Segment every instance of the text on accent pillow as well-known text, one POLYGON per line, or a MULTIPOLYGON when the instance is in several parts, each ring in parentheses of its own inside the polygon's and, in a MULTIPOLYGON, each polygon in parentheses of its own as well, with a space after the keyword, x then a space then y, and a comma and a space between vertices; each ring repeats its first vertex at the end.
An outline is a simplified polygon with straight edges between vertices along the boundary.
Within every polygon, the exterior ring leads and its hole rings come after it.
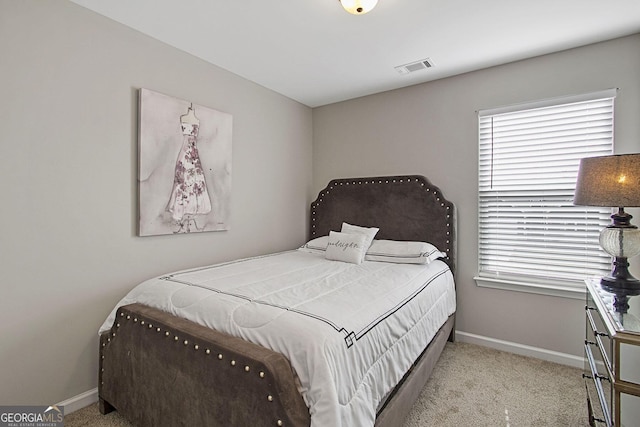
POLYGON ((365 246, 367 237, 363 234, 355 233, 357 234, 342 233, 331 231, 329 237, 325 256, 326 259, 340 261, 357 264, 360 264, 364 259, 366 249, 365 246))

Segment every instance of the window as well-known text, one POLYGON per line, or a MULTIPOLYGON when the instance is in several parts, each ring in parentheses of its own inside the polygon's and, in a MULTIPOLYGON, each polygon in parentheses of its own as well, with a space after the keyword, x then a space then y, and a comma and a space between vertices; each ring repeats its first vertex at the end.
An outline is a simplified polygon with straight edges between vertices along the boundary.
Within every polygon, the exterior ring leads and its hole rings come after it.
POLYGON ((612 154, 613 148, 613 114, 616 89, 594 93, 490 110, 479 111, 479 272, 476 278, 478 285, 567 296, 582 297, 585 277, 607 274, 610 270, 611 259, 599 246, 599 232, 610 223, 611 208, 573 206, 573 198, 580 158, 612 154))

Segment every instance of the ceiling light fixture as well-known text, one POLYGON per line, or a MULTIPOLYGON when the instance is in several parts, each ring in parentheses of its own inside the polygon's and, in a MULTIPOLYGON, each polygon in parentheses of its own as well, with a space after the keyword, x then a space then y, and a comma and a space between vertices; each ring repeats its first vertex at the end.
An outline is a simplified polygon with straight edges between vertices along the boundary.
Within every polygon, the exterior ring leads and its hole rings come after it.
POLYGON ((372 10, 377 4, 378 0, 339 0, 343 8, 348 12, 355 15, 361 15, 366 13, 372 10))

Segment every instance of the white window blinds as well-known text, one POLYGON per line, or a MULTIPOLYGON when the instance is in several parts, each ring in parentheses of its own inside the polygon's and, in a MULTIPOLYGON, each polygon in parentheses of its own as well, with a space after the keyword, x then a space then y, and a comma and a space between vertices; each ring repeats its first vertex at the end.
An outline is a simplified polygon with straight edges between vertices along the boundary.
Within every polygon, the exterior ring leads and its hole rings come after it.
POLYGON ((599 233, 610 221, 611 209, 573 206, 573 198, 580 158, 611 154, 613 147, 613 121, 615 90, 479 112, 479 277, 543 284, 552 283, 556 286, 579 287, 585 277, 609 273, 611 259, 599 246, 599 233))

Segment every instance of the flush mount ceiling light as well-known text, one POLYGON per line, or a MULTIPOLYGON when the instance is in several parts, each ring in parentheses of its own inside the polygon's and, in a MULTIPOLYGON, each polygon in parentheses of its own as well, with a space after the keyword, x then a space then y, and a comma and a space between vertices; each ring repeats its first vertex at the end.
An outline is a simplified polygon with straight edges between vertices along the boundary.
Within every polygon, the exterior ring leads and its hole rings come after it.
POLYGON ((378 0, 339 0, 344 9, 348 12, 355 15, 361 15, 366 13, 372 10, 377 4, 378 0))

